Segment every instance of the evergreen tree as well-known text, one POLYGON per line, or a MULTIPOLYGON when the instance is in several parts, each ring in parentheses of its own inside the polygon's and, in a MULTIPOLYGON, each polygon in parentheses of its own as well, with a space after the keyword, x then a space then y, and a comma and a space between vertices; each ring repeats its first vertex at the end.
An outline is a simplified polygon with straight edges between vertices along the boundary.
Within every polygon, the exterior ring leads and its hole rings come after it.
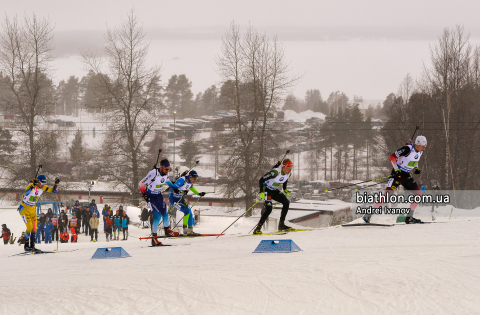
POLYGON ((69 149, 70 155, 71 160, 75 163, 81 163, 84 159, 85 154, 85 150, 83 146, 83 137, 82 132, 81 130, 77 130, 71 146, 69 149))
POLYGON ((183 159, 185 160, 186 165, 192 165, 192 162, 196 160, 199 156, 199 149, 197 144, 193 141, 193 137, 192 135, 188 135, 183 143, 179 146, 180 148, 179 156, 183 159))

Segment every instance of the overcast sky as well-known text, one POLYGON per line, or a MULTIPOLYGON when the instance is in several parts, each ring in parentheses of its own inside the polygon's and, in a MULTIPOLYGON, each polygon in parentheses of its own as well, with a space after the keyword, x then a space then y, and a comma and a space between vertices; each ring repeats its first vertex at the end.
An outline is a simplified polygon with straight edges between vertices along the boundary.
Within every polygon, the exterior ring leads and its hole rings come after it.
POLYGON ((401 81, 409 72, 415 79, 421 75, 423 64, 429 65, 429 45, 434 44, 445 27, 451 28, 458 24, 463 25, 474 44, 480 41, 480 26, 478 15, 480 11, 480 1, 409 1, 346 1, 342 0, 316 1, 215 1, 211 0, 173 1, 124 1, 120 0, 110 1, 70 1, 50 0, 46 1, 2 1, 2 12, 9 17, 35 13, 39 17, 48 17, 55 27, 56 80, 67 79, 69 75, 83 76, 83 72, 78 56, 81 48, 98 49, 102 43, 102 37, 107 27, 116 27, 133 7, 151 40, 150 62, 162 65, 164 82, 173 74, 184 74, 191 80, 194 93, 203 91, 211 85, 219 83, 214 58, 220 51, 221 38, 233 20, 242 26, 250 25, 270 36, 276 36, 284 43, 287 57, 291 64, 293 74, 303 74, 303 79, 292 92, 298 97, 303 98, 307 89, 319 89, 325 99, 333 91, 344 91, 350 98, 358 94, 367 99, 383 99, 391 92, 396 92, 401 81))

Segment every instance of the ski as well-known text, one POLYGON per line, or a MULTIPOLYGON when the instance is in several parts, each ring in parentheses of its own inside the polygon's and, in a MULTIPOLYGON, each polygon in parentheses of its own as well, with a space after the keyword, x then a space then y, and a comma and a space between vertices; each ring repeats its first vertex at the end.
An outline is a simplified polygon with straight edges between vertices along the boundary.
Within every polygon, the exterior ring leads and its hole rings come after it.
POLYGON ((395 225, 393 224, 387 224, 369 223, 356 223, 352 224, 344 224, 340 226, 345 227, 363 226, 373 226, 390 227, 395 225))
POLYGON ((242 236, 253 236, 270 235, 282 235, 287 234, 291 232, 292 232, 311 231, 315 229, 289 229, 287 230, 282 230, 275 232, 269 233, 255 234, 239 235, 242 236))
POLYGON ((408 225, 423 224, 427 224, 442 223, 448 223, 446 222, 432 222, 428 221, 430 222, 426 222, 412 223, 407 224, 405 223, 398 223, 394 225, 408 225))
POLYGON ((39 250, 37 251, 28 251, 12 255, 10 257, 15 256, 19 256, 34 255, 41 254, 58 253, 55 251, 43 251, 39 250))
MULTIPOLYGON (((163 244, 156 246, 151 245, 149 246, 145 246, 148 247, 158 247, 173 246, 183 246, 190 245, 189 243, 187 244, 165 244, 161 243, 163 244)), ((141 247, 144 248, 146 247, 141 247)))
MULTIPOLYGON (((217 236, 221 236, 225 234, 207 234, 189 235, 180 234, 177 236, 166 236, 166 238, 173 239, 180 238, 197 237, 217 236)), ((150 235, 149 237, 140 237, 139 240, 144 240, 151 239, 150 235)), ((160 236, 157 238, 164 238, 164 236, 160 236)))

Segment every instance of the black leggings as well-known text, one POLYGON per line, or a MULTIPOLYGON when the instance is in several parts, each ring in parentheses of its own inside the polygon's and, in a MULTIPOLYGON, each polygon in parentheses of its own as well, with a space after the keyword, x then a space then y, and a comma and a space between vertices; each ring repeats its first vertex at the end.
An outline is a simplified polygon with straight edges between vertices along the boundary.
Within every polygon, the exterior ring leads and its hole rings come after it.
POLYGON ((289 203, 290 203, 288 199, 284 194, 277 190, 271 191, 273 190, 266 189, 265 194, 267 198, 264 203, 265 211, 262 215, 258 224, 263 225, 272 211, 272 200, 278 201, 278 202, 282 203, 283 207, 281 212, 280 221, 280 222, 284 222, 286 216, 289 209, 289 203))
POLYGON ((123 230, 123 239, 126 239, 124 240, 128 239, 128 227, 124 227, 123 230))

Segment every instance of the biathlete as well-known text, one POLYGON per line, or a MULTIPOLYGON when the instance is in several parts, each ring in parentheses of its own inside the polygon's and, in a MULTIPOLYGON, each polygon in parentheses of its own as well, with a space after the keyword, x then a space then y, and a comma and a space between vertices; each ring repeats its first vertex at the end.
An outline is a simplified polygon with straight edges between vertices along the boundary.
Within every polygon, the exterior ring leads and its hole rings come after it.
POLYGON ((161 244, 157 237, 158 233, 158 226, 162 217, 165 233, 165 235, 172 236, 178 236, 178 232, 175 232, 170 229, 170 225, 166 203, 162 195, 162 186, 166 185, 173 188, 173 185, 168 177, 171 167, 167 158, 160 161, 160 168, 155 168, 148 173, 146 177, 139 182, 139 188, 143 195, 143 197, 148 204, 152 211, 154 218, 152 225, 152 246, 160 246, 161 244))
POLYGON ((39 250, 35 248, 35 236, 37 229, 37 220, 35 207, 38 200, 43 192, 54 193, 58 193, 58 185, 61 179, 55 178, 55 184, 52 188, 46 185, 47 179, 45 175, 38 175, 38 178, 34 179, 32 183, 27 186, 25 192, 23 199, 18 209, 19 213, 23 220, 26 226, 25 236, 25 240, 24 251, 32 251, 39 250))
POLYGON ((180 211, 184 214, 183 219, 183 231, 184 235, 190 235, 192 236, 200 234, 193 232, 194 218, 191 209, 188 204, 185 200, 184 197, 190 189, 195 195, 203 196, 207 193, 203 192, 198 192, 192 185, 198 180, 198 174, 195 170, 191 170, 187 175, 183 176, 176 180, 169 195, 169 201, 172 207, 174 207, 179 211, 180 211))
MULTIPOLYGON (((411 176, 411 171, 413 170, 415 174, 420 174, 421 172, 417 165, 427 145, 427 141, 426 137, 419 135, 413 144, 407 145, 401 148, 392 154, 391 154, 390 158, 393 168, 391 173, 391 177, 387 184, 386 193, 388 199, 389 191, 396 190, 400 184, 407 190, 415 191, 415 194, 422 196, 422 192, 419 186, 411 176)), ((413 217, 413 214, 419 203, 411 203, 409 211, 405 219, 405 224, 417 223, 421 223, 422 221, 413 217)), ((366 223, 370 223, 372 215, 367 213, 363 218, 366 223)), ((383 203, 376 203, 371 207, 375 208, 379 208, 383 203)))
POLYGON ((287 197, 290 193, 286 188, 289 177, 293 167, 293 162, 288 158, 283 160, 281 167, 277 164, 274 168, 262 177, 259 179, 260 193, 260 198, 264 200, 265 211, 261 217, 253 233, 254 234, 262 234, 261 229, 262 226, 265 222, 272 211, 272 200, 280 202, 283 206, 278 227, 278 230, 287 230, 292 228, 284 224, 285 219, 289 208, 289 201, 287 197), (278 189, 281 184, 284 192, 282 194, 278 189))

